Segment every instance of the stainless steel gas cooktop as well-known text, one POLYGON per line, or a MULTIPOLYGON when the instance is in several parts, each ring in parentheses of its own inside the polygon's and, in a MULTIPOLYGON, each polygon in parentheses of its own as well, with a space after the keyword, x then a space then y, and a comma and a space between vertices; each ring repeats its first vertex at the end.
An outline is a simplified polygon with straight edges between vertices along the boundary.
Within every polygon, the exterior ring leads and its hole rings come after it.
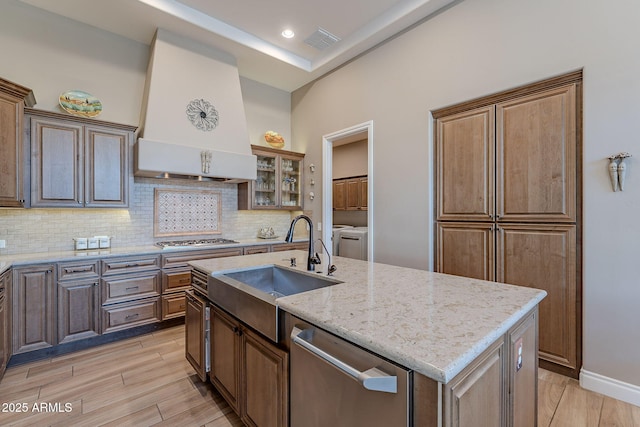
POLYGON ((219 238, 215 238, 211 239, 199 239, 187 240, 165 241, 161 241, 154 244, 164 249, 185 248, 202 247, 207 247, 225 244, 240 243, 231 239, 219 238))

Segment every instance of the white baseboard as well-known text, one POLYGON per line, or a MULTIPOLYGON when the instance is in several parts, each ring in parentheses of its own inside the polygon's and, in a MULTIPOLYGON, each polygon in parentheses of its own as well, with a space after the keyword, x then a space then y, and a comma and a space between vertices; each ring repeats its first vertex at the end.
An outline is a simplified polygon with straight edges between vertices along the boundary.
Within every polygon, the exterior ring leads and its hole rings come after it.
POLYGON ((640 386, 627 383, 582 369, 580 373, 580 384, 583 388, 635 405, 640 407, 640 386))

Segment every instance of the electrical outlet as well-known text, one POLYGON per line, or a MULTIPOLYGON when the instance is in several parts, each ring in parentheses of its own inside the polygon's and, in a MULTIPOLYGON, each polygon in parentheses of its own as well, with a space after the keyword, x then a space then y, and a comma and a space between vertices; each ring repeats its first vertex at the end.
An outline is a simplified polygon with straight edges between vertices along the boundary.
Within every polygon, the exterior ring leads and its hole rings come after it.
POLYGON ((323 223, 319 222, 317 224, 317 231, 320 231, 318 232, 322 231, 322 224, 323 223))
POLYGON ((6 248, 6 240, 0 240, 0 249, 6 248))

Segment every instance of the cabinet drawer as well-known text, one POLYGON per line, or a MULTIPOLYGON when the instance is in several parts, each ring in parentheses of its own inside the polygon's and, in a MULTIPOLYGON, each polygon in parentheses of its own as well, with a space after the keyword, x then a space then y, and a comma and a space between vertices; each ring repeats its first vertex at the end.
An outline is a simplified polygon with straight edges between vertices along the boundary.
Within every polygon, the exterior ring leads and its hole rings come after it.
POLYGON ((267 245, 260 245, 258 246, 253 246, 245 247, 244 250, 244 255, 256 254, 263 253, 268 253, 269 251, 269 246, 267 245))
POLYGON ((95 260, 93 261, 72 262, 66 263, 61 263, 57 264, 58 274, 58 280, 62 281, 65 280, 73 280, 89 278, 97 278, 99 275, 99 268, 100 260, 95 260))
POLYGON ((161 261, 162 268, 167 268, 188 267, 188 262, 195 260, 213 258, 233 256, 243 255, 243 247, 235 247, 233 248, 228 248, 212 250, 196 251, 187 251, 178 253, 166 254, 162 254, 162 263, 161 261))
POLYGON ((159 295, 161 274, 159 271, 143 275, 139 275, 132 277, 121 277, 110 279, 102 279, 102 304, 108 304, 159 295))
POLYGON ((118 304, 102 308, 102 327, 103 333, 108 333, 141 325, 158 322, 160 321, 160 297, 142 300, 131 303, 118 304))
POLYGON ((162 296, 162 320, 170 319, 177 317, 181 317, 185 315, 185 311, 186 303, 184 291, 172 294, 162 296))
POLYGON ((279 251, 298 250, 307 250, 308 248, 308 243, 306 242, 301 242, 297 243, 293 243, 275 244, 272 247, 272 251, 275 252, 279 251))
POLYGON ((187 288, 191 283, 191 269, 182 269, 179 271, 162 272, 162 290, 163 294, 165 293, 187 288))
POLYGON ((153 255, 148 256, 107 259, 102 260, 102 274, 103 276, 127 273, 133 272, 159 269, 160 263, 160 255, 153 255))

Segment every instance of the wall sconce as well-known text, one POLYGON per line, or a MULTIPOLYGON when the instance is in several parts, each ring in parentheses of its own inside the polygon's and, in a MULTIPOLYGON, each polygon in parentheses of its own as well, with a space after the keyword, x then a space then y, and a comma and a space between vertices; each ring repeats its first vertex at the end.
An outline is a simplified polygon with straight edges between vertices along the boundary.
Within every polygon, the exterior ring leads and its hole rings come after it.
POLYGON ((310 164, 309 167, 311 173, 314 173, 315 171, 315 166, 314 164, 310 164))
POLYGON ((625 160, 627 158, 632 157, 632 155, 626 152, 622 152, 608 157, 609 161, 608 169, 611 183, 613 191, 615 192, 619 190, 623 191, 625 182, 626 174, 626 170, 627 166, 625 160))

